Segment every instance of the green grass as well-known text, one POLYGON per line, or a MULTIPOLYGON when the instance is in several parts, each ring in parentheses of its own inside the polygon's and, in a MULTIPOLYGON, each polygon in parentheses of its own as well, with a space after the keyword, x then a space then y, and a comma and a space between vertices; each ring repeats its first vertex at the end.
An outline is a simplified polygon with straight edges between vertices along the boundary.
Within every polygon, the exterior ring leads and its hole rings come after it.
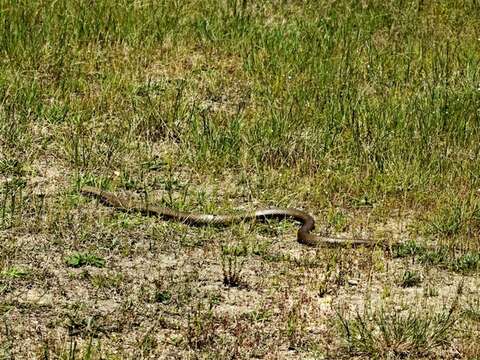
POLYGON ((480 253, 477 251, 468 251, 456 252, 444 247, 438 247, 434 249, 429 249, 424 246, 418 244, 414 241, 410 241, 401 244, 394 249, 394 256, 400 258, 411 257, 423 264, 436 266, 446 268, 453 271, 466 274, 478 271, 480 267, 480 253))
POLYGON ((345 342, 351 353, 368 356, 372 358, 403 358, 413 356, 425 356, 433 349, 447 344, 459 315, 455 313, 457 304, 454 302, 450 308, 438 313, 424 313, 412 308, 401 313, 396 310, 390 309, 367 310, 363 313, 358 312, 351 318, 347 318, 337 311, 338 322, 345 342))
MULTIPOLYGON (((378 296, 387 303, 417 291, 426 294, 433 306, 451 292, 449 279, 466 278, 473 282, 479 271, 480 213, 480 5, 478 0, 402 1, 288 1, 208 0, 164 1, 142 0, 55 1, 0 0, 0 272, 1 308, 9 308, 0 317, 0 357, 121 358, 155 357, 200 352, 200 356, 287 357, 371 355, 375 344, 366 349, 338 344, 342 332, 323 326, 333 303, 378 296), (290 222, 244 223, 227 229, 195 228, 131 214, 121 214, 79 194, 78 189, 86 184, 116 191, 130 190, 143 199, 182 211, 229 213, 266 206, 301 207, 316 216, 318 234, 369 237, 387 243, 403 240, 389 252, 360 249, 308 249, 293 242, 296 226, 290 222), (80 329, 71 335, 67 318, 73 312, 80 329), (29 331, 31 323, 39 324, 35 333, 29 331), (248 314, 269 314, 267 320, 248 314)), ((436 329, 437 317, 391 317, 388 313, 369 321, 365 339, 383 322, 387 327, 416 322, 423 330, 436 329)), ((480 349, 464 333, 449 329, 445 342, 470 359, 480 356, 480 349)), ((406 336, 406 352, 400 355, 437 354, 438 347, 417 343, 406 336)), ((358 327, 360 317, 348 325, 358 327)))

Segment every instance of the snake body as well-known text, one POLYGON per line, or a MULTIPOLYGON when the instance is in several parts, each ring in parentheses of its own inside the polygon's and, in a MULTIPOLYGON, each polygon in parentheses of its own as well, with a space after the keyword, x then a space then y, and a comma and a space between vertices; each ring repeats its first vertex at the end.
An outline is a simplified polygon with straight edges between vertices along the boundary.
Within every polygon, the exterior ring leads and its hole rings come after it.
POLYGON ((122 196, 90 186, 85 186, 79 191, 84 195, 96 198, 101 202, 106 205, 125 212, 138 212, 145 215, 150 215, 157 216, 163 219, 176 221, 196 226, 208 225, 221 226, 225 226, 246 221, 264 221, 267 219, 282 219, 289 218, 298 221, 302 224, 297 233, 297 241, 302 244, 310 246, 340 246, 344 245, 355 246, 373 246, 377 244, 371 241, 360 239, 351 239, 319 236, 311 234, 310 231, 314 229, 315 225, 314 218, 306 212, 293 208, 278 208, 262 209, 244 214, 240 215, 217 215, 188 213, 173 210, 169 208, 155 206, 137 201, 131 196, 126 197, 122 196))

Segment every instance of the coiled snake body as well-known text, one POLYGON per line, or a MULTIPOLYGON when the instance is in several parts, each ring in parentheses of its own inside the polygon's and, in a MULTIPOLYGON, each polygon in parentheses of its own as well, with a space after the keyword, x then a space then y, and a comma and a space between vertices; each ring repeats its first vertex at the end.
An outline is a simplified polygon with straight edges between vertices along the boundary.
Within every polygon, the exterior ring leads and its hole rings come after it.
POLYGON ((292 208, 277 208, 263 209, 240 215, 221 215, 197 214, 181 212, 166 208, 145 204, 135 200, 131 197, 120 196, 113 193, 89 186, 85 186, 79 191, 84 195, 95 197, 103 203, 116 209, 127 212, 138 212, 147 215, 152 215, 157 216, 166 220, 172 220, 192 225, 206 225, 225 226, 245 221, 263 221, 270 218, 279 219, 291 218, 302 223, 297 233, 297 241, 302 244, 310 246, 340 246, 344 245, 355 246, 373 246, 377 244, 371 241, 360 239, 350 239, 318 236, 309 233, 315 226, 314 218, 304 211, 292 208))

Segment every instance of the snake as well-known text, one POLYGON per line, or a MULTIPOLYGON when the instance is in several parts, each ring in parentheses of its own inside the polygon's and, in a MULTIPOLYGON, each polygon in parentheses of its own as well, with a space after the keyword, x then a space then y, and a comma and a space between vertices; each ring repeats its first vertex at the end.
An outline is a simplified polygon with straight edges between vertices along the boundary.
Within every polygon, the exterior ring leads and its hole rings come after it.
POLYGON ((95 198, 105 205, 124 212, 136 212, 144 215, 155 216, 165 220, 175 221, 194 226, 228 226, 237 223, 249 221, 265 221, 268 219, 277 219, 281 220, 289 218, 302 223, 297 232, 297 241, 301 244, 313 247, 324 246, 330 247, 341 246, 361 246, 370 247, 378 245, 375 241, 363 239, 321 236, 310 233, 315 227, 315 219, 309 214, 301 210, 294 208, 275 208, 261 209, 237 215, 220 215, 189 213, 175 210, 169 208, 156 206, 135 200, 134 195, 122 196, 105 190, 90 186, 84 186, 79 190, 82 195, 95 198))

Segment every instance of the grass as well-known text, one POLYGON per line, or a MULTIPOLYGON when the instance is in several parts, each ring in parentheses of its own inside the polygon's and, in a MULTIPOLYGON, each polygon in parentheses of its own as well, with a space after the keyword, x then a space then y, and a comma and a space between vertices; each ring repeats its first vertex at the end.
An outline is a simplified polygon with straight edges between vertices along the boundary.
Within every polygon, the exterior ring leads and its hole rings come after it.
POLYGON ((0 315, 0 358, 153 358, 174 356, 307 358, 440 356, 446 353, 471 358, 479 357, 477 307, 480 240, 480 37, 478 1, 273 1, 223 0, 153 1, 147 0, 51 1, 0 0, 0 315), (227 213, 271 206, 304 208, 316 217, 318 233, 372 238, 393 246, 391 251, 359 249, 310 249, 293 242, 296 226, 288 221, 261 224, 245 223, 223 229, 196 228, 118 212, 78 193, 83 185, 136 193, 140 198, 182 211, 227 213), (345 314, 342 328, 326 326, 339 302, 367 307, 378 302, 369 313, 345 314), (445 317, 444 302, 457 295, 451 284, 463 280, 468 290, 457 298, 459 310, 445 317), (412 296, 419 296, 423 302, 417 311, 393 312, 412 296), (366 342, 363 348, 355 341, 357 334, 366 342))
POLYGON ((422 277, 420 276, 422 275, 415 271, 406 270, 403 274, 400 284, 401 287, 411 287, 418 286, 422 281, 422 277))
POLYGON ((416 258, 421 263, 429 265, 433 265, 445 268, 455 272, 466 274, 478 271, 480 263, 480 254, 476 251, 454 251, 445 247, 438 247, 434 249, 430 249, 424 246, 420 245, 414 241, 410 241, 401 244, 394 249, 394 256, 399 258, 410 257, 416 258))
POLYGON ((365 313, 357 313, 353 318, 347 319, 342 313, 337 313, 343 337, 351 353, 365 355, 371 358, 403 358, 409 356, 426 356, 432 349, 448 344, 455 323, 458 318, 454 313, 457 305, 455 300, 451 307, 439 313, 423 313, 413 308, 401 313, 392 309, 369 310, 365 313))

